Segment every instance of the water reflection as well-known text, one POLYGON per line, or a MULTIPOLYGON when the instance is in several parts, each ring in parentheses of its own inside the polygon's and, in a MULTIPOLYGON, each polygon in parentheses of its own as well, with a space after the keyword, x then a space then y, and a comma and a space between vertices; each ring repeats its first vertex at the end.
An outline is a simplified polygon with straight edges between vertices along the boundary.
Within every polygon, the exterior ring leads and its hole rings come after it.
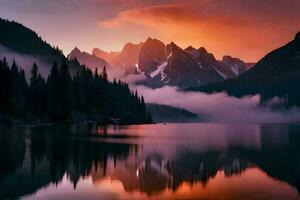
MULTIPOLYGON (((114 188, 113 183, 104 181, 119 181, 127 195, 138 192, 145 197, 157 197, 161 194, 168 193, 172 198, 186 187, 190 189, 189 195, 192 195, 192 187, 210 188, 210 184, 223 177, 227 180, 236 179, 240 186, 244 185, 243 176, 250 176, 258 181, 264 179, 264 173, 275 181, 277 180, 300 192, 300 126, 295 124, 241 125, 201 124, 179 125, 174 124, 166 126, 156 125, 148 126, 108 127, 68 127, 20 128, 9 129, 3 128, 0 135, 0 199, 27 197, 33 198, 36 192, 56 185, 54 192, 60 188, 65 181, 70 182, 75 192, 79 183, 89 179, 93 183, 90 187, 98 188, 103 186, 104 182, 114 188), (129 136, 127 137, 109 137, 115 134, 129 136)), ((86 198, 87 191, 81 193, 77 198, 86 198)), ((109 196, 113 199, 123 198, 121 196, 109 196)), ((280 187, 278 190, 287 190, 280 187)), ((220 190, 222 186, 215 189, 220 190)))

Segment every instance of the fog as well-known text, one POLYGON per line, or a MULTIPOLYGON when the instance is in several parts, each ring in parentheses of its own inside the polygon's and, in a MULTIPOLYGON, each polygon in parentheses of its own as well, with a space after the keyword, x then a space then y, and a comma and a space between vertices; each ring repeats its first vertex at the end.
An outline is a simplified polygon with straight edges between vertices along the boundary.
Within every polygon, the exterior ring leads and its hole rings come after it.
MULTIPOLYGON (((144 86, 135 84, 139 81, 143 80, 147 77, 143 74, 135 75, 125 75, 125 71, 119 68, 108 68, 108 76, 110 80, 119 79, 129 84, 130 88, 133 90, 137 90, 139 94, 144 96, 146 102, 153 103, 164 104, 186 109, 199 115, 203 121, 220 122, 237 122, 241 123, 248 122, 274 123, 287 122, 293 122, 300 121, 300 109, 296 108, 276 110, 272 109, 276 104, 280 104, 281 102, 280 98, 275 98, 266 104, 264 107, 260 105, 260 96, 258 95, 241 98, 237 98, 229 96, 225 93, 208 94, 197 92, 184 92, 175 87, 167 86, 162 88, 154 89, 144 86)), ((52 67, 37 58, 29 55, 16 53, 0 45, 0 59, 6 57, 9 64, 11 65, 14 59, 18 65, 25 70, 27 79, 29 78, 31 69, 33 63, 36 62, 43 77, 47 77, 52 67)))
POLYGON ((10 50, 7 48, 1 45, 0 46, 0 57, 1 61, 5 56, 10 67, 15 59, 16 64, 20 67, 25 70, 25 72, 27 79, 30 77, 30 74, 32 66, 34 62, 38 65, 39 71, 43 77, 48 77, 49 72, 50 74, 51 65, 48 64, 42 61, 37 57, 32 56, 27 54, 23 54, 17 53, 14 51, 10 50))
POLYGON ((133 75, 125 76, 123 73, 122 76, 114 77, 129 83, 131 90, 137 90, 139 94, 144 96, 146 102, 153 103, 164 104, 186 109, 199 115, 203 121, 218 122, 246 123, 250 122, 255 123, 274 123, 293 122, 300 121, 300 108, 282 109, 274 109, 275 106, 281 103, 281 99, 277 98, 272 99, 263 106, 260 103, 260 97, 259 95, 243 97, 244 98, 238 98, 230 96, 225 93, 208 94, 197 92, 183 92, 176 87, 166 86, 161 88, 155 89, 140 85, 134 84, 138 81, 145 79, 145 75, 133 75))

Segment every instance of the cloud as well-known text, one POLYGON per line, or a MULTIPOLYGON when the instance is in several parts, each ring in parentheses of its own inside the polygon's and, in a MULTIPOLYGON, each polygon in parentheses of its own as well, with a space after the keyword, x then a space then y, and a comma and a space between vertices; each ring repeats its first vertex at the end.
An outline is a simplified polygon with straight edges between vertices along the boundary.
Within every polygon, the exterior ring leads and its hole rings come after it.
POLYGON ((129 84, 130 89, 134 91, 137 90, 139 95, 142 95, 147 103, 155 103, 182 108, 198 114, 203 121, 213 122, 246 123, 275 123, 300 122, 300 108, 296 107, 289 109, 274 109, 283 102, 280 98, 276 97, 263 105, 260 104, 260 95, 249 96, 238 98, 230 96, 224 92, 211 94, 207 94, 199 92, 186 92, 178 89, 177 87, 167 86, 160 88, 153 89, 143 85, 137 85, 136 83, 146 79, 145 74, 136 74, 126 75, 124 70, 117 68, 111 68, 108 72, 109 80, 119 79, 129 84))
POLYGON ((163 104, 169 105, 186 109, 200 115, 205 121, 218 122, 259 123, 268 123, 291 122, 300 121, 300 108, 294 108, 287 110, 274 110, 273 107, 280 103, 280 99, 275 98, 263 107, 260 104, 260 96, 258 95, 241 98, 237 98, 229 96, 225 93, 208 94, 197 92, 183 92, 178 90, 178 88, 168 86, 161 88, 153 89, 143 86, 138 86, 132 85, 132 89, 137 89, 139 93, 143 95, 147 102, 163 104))
POLYGON ((166 42, 174 41, 182 47, 193 45, 197 47, 204 46, 215 53, 219 57, 225 54, 229 54, 240 57, 247 60, 256 61, 268 52, 292 39, 300 26, 299 16, 300 2, 295 0, 291 0, 287 2, 276 0, 256 1, 242 0, 225 0, 221 1, 211 0, 192 0, 188 1, 174 1, 159 5, 154 5, 130 9, 119 12, 115 17, 106 20, 102 20, 98 23, 105 28, 123 28, 134 25, 138 27, 144 27, 160 33, 162 39, 166 42), (286 10, 284 14, 280 15, 282 9, 286 10))
POLYGON ((49 73, 50 73, 51 65, 48 64, 42 61, 37 57, 32 56, 25 54, 21 54, 11 50, 1 45, 0 46, 0 57, 1 61, 5 56, 6 58, 9 65, 11 65, 15 59, 16 64, 25 71, 26 77, 28 79, 29 79, 31 71, 32 66, 34 62, 38 65, 39 69, 39 71, 43 77, 48 77, 49 73))

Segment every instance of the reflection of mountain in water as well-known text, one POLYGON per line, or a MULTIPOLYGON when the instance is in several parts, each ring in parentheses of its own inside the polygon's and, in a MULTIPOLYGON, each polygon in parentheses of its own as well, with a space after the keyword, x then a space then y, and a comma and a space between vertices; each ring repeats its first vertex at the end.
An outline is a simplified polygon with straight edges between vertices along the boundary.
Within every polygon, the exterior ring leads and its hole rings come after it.
POLYGON ((168 158, 164 155, 155 154, 139 159, 134 159, 139 154, 140 150, 137 145, 106 143, 94 141, 88 138, 64 137, 72 130, 67 128, 55 128, 33 129, 26 135, 15 130, 2 130, 0 136, 0 198, 15 198, 34 193, 39 189, 47 186, 52 183, 57 185, 66 173, 75 188, 80 177, 91 176, 95 184, 108 176, 122 182, 126 191, 141 191, 149 195, 158 193, 168 188, 174 191, 183 183, 190 183, 201 182, 203 186, 216 176, 217 172, 223 170, 226 177, 240 174, 248 168, 257 166, 273 178, 284 181, 300 190, 300 159, 298 155, 300 151, 300 138, 298 134, 300 126, 296 125, 261 125, 261 139, 262 143, 260 148, 245 147, 245 144, 232 146, 226 150, 203 151, 179 150, 174 158, 168 158))

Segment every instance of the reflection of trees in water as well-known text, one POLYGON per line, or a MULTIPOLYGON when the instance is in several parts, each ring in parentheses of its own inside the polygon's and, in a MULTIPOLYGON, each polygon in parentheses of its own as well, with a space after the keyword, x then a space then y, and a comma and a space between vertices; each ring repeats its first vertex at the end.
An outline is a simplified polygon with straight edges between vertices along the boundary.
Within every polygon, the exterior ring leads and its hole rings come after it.
POLYGON ((297 188, 299 195, 300 193, 300 129, 300 125, 277 125, 266 125, 262 126, 261 131, 261 135, 263 143, 260 151, 259 152, 259 156, 255 155, 248 156, 251 161, 253 162, 270 176, 279 180, 284 181, 297 188))
POLYGON ((26 146, 24 133, 18 133, 11 131, 5 133, 1 131, 0 138, 1 149, 0 156, 0 175, 0 199, 7 198, 17 198, 24 195, 33 193, 38 189, 52 183, 58 184, 66 173, 69 178, 75 187, 80 177, 90 175, 92 169, 96 170, 101 170, 104 175, 106 170, 107 160, 112 159, 115 163, 121 159, 126 159, 134 145, 122 144, 110 144, 90 141, 85 138, 78 138, 70 137, 71 133, 69 128, 58 127, 60 128, 40 128, 32 129, 27 147, 26 146))
MULTIPOLYGON (((0 135, 0 198, 17 198, 34 192, 38 189, 52 183, 59 183, 66 173, 75 188, 80 177, 92 175, 93 180, 101 179, 107 175, 111 175, 123 183, 125 190, 130 191, 139 190, 151 196, 168 188, 174 191, 184 182, 190 183, 201 182, 204 187, 215 176, 219 170, 223 170, 226 177, 241 174, 244 170, 255 165, 264 171, 270 176, 289 183, 299 189, 300 171, 300 139, 299 126, 293 125, 280 126, 262 125, 261 130, 262 145, 260 149, 253 149, 240 146, 232 146, 226 151, 218 151, 196 152, 180 150, 171 161, 159 154, 148 156, 141 162, 129 167, 127 162, 125 169, 122 173, 106 174, 113 172, 107 170, 108 161, 113 161, 116 168, 124 163, 119 161, 127 159, 130 154, 136 152, 138 147, 136 145, 104 143, 94 141, 90 138, 80 137, 72 137, 73 132, 80 129, 71 129, 67 127, 37 128, 32 129, 27 141, 24 134, 12 130, 2 131, 0 135)), ((79 132, 89 132, 84 129, 79 132)))
POLYGON ((0 179, 5 178, 3 177, 7 174, 12 174, 16 171, 17 167, 21 165, 23 161, 25 154, 25 141, 24 136, 23 134, 17 135, 19 134, 11 134, 10 129, 1 127, 0 130, 0 179))

